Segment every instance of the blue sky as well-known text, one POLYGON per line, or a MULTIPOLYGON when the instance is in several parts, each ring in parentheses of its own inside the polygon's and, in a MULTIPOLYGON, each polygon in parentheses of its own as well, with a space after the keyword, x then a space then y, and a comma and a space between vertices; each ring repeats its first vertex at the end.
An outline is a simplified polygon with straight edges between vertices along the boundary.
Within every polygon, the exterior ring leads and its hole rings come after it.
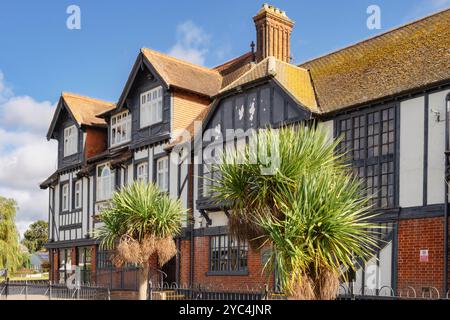
MULTIPOLYGON (((55 146, 43 139, 60 92, 69 91, 113 101, 117 101, 140 47, 147 47, 171 54, 208 66, 213 66, 248 51, 250 42, 256 38, 252 18, 264 1, 246 0, 229 0, 153 1, 59 0, 25 1, 0 1, 0 195, 17 198, 20 206, 18 221, 21 231, 33 220, 46 217, 47 194, 37 189, 37 183, 51 173, 55 166, 55 146), (81 8, 81 30, 70 30, 66 29, 67 7, 73 3, 81 8)), ((269 3, 286 11, 288 16, 296 22, 292 38, 292 54, 296 64, 356 42, 450 6, 450 0, 274 0, 269 3), (367 15, 366 8, 373 3, 381 8, 382 30, 369 30, 366 25, 367 15)))

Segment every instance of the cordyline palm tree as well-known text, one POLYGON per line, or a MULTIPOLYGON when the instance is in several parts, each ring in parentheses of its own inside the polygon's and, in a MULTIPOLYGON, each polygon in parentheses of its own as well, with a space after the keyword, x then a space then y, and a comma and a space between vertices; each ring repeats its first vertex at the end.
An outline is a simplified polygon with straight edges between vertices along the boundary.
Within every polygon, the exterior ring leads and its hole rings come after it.
POLYGON ((118 268, 127 263, 137 264, 140 268, 139 277, 139 299, 144 301, 147 297, 147 287, 150 269, 149 260, 153 254, 157 254, 159 266, 162 266, 175 256, 177 251, 173 237, 180 233, 181 225, 186 213, 182 206, 181 201, 172 199, 169 195, 163 192, 154 184, 146 184, 142 182, 135 182, 134 184, 124 187, 114 194, 109 207, 101 213, 100 219, 103 224, 96 232, 96 237, 101 240, 100 247, 104 249, 115 249, 114 262, 118 268))
POLYGON ((376 246, 375 225, 370 222, 370 207, 361 181, 355 178, 343 155, 336 152, 339 141, 331 141, 324 127, 318 126, 285 127, 278 130, 270 129, 259 131, 253 140, 257 147, 246 147, 245 151, 228 152, 214 168, 219 172, 213 183, 214 198, 217 202, 226 203, 230 208, 230 231, 235 237, 247 239, 253 248, 257 249, 268 245, 272 247, 270 258, 265 266, 266 271, 272 272, 276 266, 281 283, 288 296, 297 299, 334 299, 337 295, 340 279, 346 271, 357 269, 356 260, 369 258, 376 246), (275 169, 271 174, 263 173, 260 168, 268 163, 259 155, 257 150, 263 150, 272 158, 277 157, 275 169))

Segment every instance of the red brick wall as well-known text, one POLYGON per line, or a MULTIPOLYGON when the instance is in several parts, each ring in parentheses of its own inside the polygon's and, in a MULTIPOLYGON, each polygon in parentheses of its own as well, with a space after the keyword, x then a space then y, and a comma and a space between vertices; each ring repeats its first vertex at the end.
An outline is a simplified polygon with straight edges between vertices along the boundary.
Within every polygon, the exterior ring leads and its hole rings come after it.
POLYGON ((87 128, 86 131, 85 155, 86 159, 92 157, 101 153, 107 149, 107 130, 105 129, 91 128, 87 128))
POLYGON ((53 258, 52 263, 53 264, 51 270, 52 268, 51 276, 50 274, 50 279, 52 282, 53 283, 57 283, 59 280, 59 275, 58 271, 59 263, 59 253, 58 249, 52 249, 53 258))
POLYGON ((209 237, 196 237, 195 240, 194 265, 194 285, 206 285, 218 288, 222 288, 222 284, 225 288, 225 290, 246 290, 247 286, 251 289, 258 289, 263 288, 266 283, 272 286, 273 282, 273 276, 268 280, 262 270, 261 253, 253 250, 249 247, 248 260, 248 275, 242 276, 211 276, 207 275, 209 268, 209 256, 210 244, 209 237))
POLYGON ((180 265, 179 269, 180 271, 179 280, 179 284, 183 286, 185 286, 189 285, 190 271, 190 241, 188 240, 181 240, 180 243, 180 265))
POLYGON ((422 296, 423 288, 434 287, 442 292, 443 286, 443 259, 444 255, 443 244, 444 219, 439 217, 437 218, 417 219, 405 220, 400 221, 398 227, 398 290, 405 289, 409 286, 413 287, 416 291, 418 296, 422 296), (429 262, 420 262, 420 250, 429 250, 429 262))

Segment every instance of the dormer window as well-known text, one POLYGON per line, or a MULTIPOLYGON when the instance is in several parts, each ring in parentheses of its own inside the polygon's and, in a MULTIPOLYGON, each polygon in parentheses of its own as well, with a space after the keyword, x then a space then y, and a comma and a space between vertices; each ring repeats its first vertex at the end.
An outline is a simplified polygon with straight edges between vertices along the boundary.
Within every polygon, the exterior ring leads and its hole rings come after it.
POLYGON ((163 90, 161 86, 141 94, 140 105, 140 128, 147 127, 162 121, 163 101, 162 94, 163 90))
POLYGON ((64 157, 66 157, 77 153, 77 149, 78 145, 77 141, 78 139, 78 133, 77 129, 75 125, 69 127, 64 130, 64 157))
POLYGON ((128 110, 119 114, 115 115, 111 118, 111 147, 117 146, 125 143, 131 141, 131 115, 128 110))

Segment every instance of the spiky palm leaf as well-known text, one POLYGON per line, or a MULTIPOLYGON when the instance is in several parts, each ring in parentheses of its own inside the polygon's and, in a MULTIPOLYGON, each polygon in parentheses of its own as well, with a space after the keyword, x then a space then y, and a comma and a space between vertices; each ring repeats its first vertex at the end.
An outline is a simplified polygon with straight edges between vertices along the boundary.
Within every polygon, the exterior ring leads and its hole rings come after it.
POLYGON ((108 208, 101 212, 100 221, 104 224, 96 230, 95 237, 101 240, 100 247, 106 249, 116 249, 115 263, 121 265, 126 262, 138 264, 141 268, 139 295, 141 300, 146 298, 150 255, 157 254, 159 263, 161 266, 168 262, 177 252, 173 237, 181 232, 182 223, 186 216, 186 212, 183 208, 180 200, 174 200, 168 194, 163 192, 153 183, 147 184, 140 182, 135 183, 124 187, 114 194, 108 208))
POLYGON ((368 258, 375 244, 373 229, 377 227, 370 222, 368 200, 359 180, 355 179, 352 175, 350 167, 346 164, 344 155, 336 152, 340 140, 331 140, 323 127, 298 127, 285 127, 279 130, 269 129, 259 132, 255 138, 257 148, 248 147, 242 152, 228 153, 216 168, 219 172, 213 187, 216 201, 221 202, 225 201, 231 206, 230 227, 233 234, 247 239, 257 245, 270 244, 273 248, 267 269, 272 271, 276 263, 283 286, 293 296, 307 298, 332 298, 337 288, 337 278, 343 269, 355 269, 355 257, 368 258), (254 150, 269 150, 269 156, 278 156, 278 162, 272 175, 262 174, 261 167, 266 161, 251 162, 259 158, 254 150))
POLYGON ((181 230, 181 225, 186 213, 182 206, 181 201, 172 199, 169 195, 163 192, 153 183, 147 184, 140 182, 135 183, 124 187, 114 194, 108 208, 101 212, 100 219, 104 225, 96 230, 96 238, 101 239, 101 247, 110 249, 115 247, 117 241, 124 236, 128 236, 140 243, 147 236, 152 236, 161 239, 177 235, 181 230))

